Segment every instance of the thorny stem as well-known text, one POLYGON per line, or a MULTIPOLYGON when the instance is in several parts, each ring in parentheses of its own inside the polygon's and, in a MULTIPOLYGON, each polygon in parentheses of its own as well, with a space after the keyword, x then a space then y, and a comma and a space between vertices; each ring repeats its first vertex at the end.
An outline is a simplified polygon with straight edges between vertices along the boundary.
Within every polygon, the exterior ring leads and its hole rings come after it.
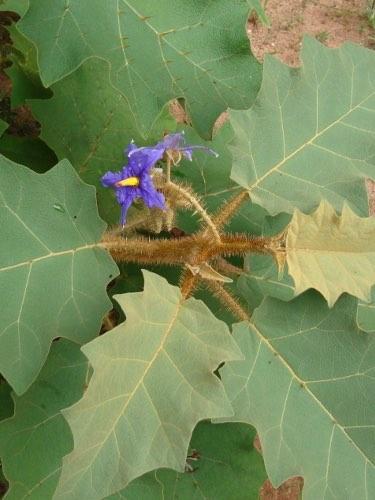
POLYGON ((244 274, 244 270, 232 264, 225 259, 221 257, 218 257, 215 262, 215 267, 217 270, 226 274, 240 276, 244 274))
POLYGON ((214 223, 209 215, 204 208, 195 197, 195 196, 186 189, 180 185, 174 183, 170 181, 168 184, 168 186, 173 188, 176 192, 178 192, 183 195, 183 196, 196 210, 200 214, 202 218, 205 222, 210 230, 211 230, 212 234, 217 242, 220 243, 221 239, 220 235, 214 223))
POLYGON ((222 206, 214 217, 213 222, 217 229, 219 229, 224 226, 228 222, 229 222, 240 206, 245 200, 249 198, 248 191, 242 190, 222 206))
POLYGON ((181 276, 180 281, 180 286, 182 297, 186 300, 194 291, 198 283, 198 279, 189 269, 185 268, 181 276))
POLYGON ((220 256, 242 256, 249 252, 264 253, 274 255, 273 238, 251 237, 243 234, 233 235, 223 235, 220 242, 212 241, 203 235, 199 235, 180 238, 170 239, 124 238, 115 234, 106 233, 101 243, 111 254, 114 259, 119 262, 135 262, 147 264, 161 264, 182 265, 187 263, 191 265, 197 265, 220 256))
POLYGON ((230 312, 241 321, 249 321, 250 317, 246 311, 242 307, 232 295, 231 293, 226 290, 220 282, 208 280, 204 280, 204 284, 218 299, 230 312))

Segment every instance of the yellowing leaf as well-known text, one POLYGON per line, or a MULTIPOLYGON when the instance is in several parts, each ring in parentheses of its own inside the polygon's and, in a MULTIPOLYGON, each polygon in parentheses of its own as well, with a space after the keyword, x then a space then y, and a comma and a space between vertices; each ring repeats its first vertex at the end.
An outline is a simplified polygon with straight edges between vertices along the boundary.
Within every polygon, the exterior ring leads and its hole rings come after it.
POLYGON ((161 276, 144 271, 145 285, 144 292, 120 295, 116 297, 126 314, 126 322, 82 348, 94 368, 90 384, 82 399, 75 405, 63 412, 72 430, 74 438, 74 451, 64 458, 61 478, 55 498, 72 500, 86 498, 92 500, 101 499, 124 488, 131 480, 151 470, 163 467, 184 471, 188 446, 194 426, 202 419, 232 415, 232 411, 220 380, 212 373, 222 361, 241 359, 241 354, 226 325, 217 319, 202 302, 195 299, 183 300, 179 288, 171 285, 161 276))
POLYGON ((310 215, 305 215, 297 210, 288 228, 286 240, 286 254, 289 271, 295 282, 295 290, 297 295, 309 288, 316 288, 327 300, 331 307, 340 295, 345 292, 349 293, 365 301, 370 301, 371 286, 375 283, 375 218, 361 218, 354 214, 348 206, 344 205, 341 217, 335 211, 327 202, 323 201, 315 212, 310 215))

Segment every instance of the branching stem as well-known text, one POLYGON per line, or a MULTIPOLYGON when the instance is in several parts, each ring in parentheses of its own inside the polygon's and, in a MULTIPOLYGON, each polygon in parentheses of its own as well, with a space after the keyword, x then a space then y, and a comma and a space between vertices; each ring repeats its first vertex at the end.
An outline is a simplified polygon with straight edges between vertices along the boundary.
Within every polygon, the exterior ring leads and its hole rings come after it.
POLYGON ((106 248, 117 262, 136 262, 146 264, 158 264, 182 265, 189 264, 195 266, 220 256, 242 256, 249 252, 264 253, 274 255, 273 238, 251 237, 243 234, 231 235, 223 235, 220 242, 214 241, 202 235, 171 239, 151 239, 140 237, 128 239, 116 234, 106 233, 100 245, 106 248))

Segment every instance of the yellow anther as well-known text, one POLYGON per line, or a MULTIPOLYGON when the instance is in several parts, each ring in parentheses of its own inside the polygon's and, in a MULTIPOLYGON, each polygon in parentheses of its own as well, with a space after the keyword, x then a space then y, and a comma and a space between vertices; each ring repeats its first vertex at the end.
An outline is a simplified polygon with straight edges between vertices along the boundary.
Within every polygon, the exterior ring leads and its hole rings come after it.
POLYGON ((139 186, 140 180, 139 182, 139 178, 134 176, 135 177, 130 177, 117 182, 115 184, 116 187, 133 186, 139 186))

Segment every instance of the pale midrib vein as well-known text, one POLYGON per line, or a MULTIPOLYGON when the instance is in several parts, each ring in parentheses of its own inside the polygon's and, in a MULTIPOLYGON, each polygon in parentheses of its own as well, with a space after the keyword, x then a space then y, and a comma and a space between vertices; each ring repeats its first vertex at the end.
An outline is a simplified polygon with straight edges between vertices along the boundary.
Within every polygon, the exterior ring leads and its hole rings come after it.
POLYGON ((247 323, 253 328, 261 342, 263 342, 272 353, 276 355, 281 362, 290 373, 292 378, 305 388, 309 395, 328 416, 342 432, 348 440, 356 449, 364 459, 366 463, 370 463, 373 465, 375 465, 364 453, 346 432, 345 429, 322 403, 315 395, 306 384, 306 382, 300 378, 287 361, 272 345, 267 338, 263 336, 263 335, 253 322, 247 323))
POLYGON ((316 134, 308 141, 304 143, 298 148, 287 156, 269 170, 262 176, 257 179, 249 188, 251 190, 258 186, 262 181, 274 172, 278 170, 287 162, 307 146, 312 145, 315 140, 319 137, 325 133, 331 128, 342 121, 345 117, 349 115, 356 109, 360 107, 362 103, 363 103, 372 97, 375 93, 374 92, 370 94, 354 107, 350 109, 336 120, 316 134))
MULTIPOLYGON (((144 384, 144 380, 147 374, 152 367, 159 354, 164 350, 165 341, 166 342, 177 319, 184 302, 182 298, 177 304, 176 310, 170 321, 170 323, 165 333, 162 338, 159 346, 152 357, 139 380, 120 411, 118 416, 110 427, 109 431, 101 443, 96 444, 97 450, 88 465, 74 473, 73 476, 75 476, 83 471, 87 471, 94 462, 103 446, 115 429, 118 422, 125 412, 130 403, 140 387, 144 384)), ((71 477, 67 477, 67 481, 71 484, 71 477)), ((84 454, 87 450, 82 450, 84 454)), ((72 491, 74 487, 67 491, 72 491)), ((66 483, 61 483, 62 485, 66 483)), ((77 459, 80 455, 78 455, 77 459)))
MULTIPOLYGON (((165 43, 170 46, 170 48, 174 50, 180 57, 182 57, 189 63, 197 69, 207 75, 209 80, 212 80, 213 78, 205 69, 195 62, 185 54, 181 53, 177 48, 166 39, 165 38, 165 43)), ((122 0, 128 7, 138 18, 142 18, 141 14, 131 5, 128 0, 122 0)), ((147 19, 143 20, 150 30, 154 33, 157 38, 159 38, 160 34, 148 21, 147 19)), ((226 102, 226 100, 220 94, 215 85, 214 88, 219 97, 226 102)), ((231 92, 233 89, 219 80, 222 85, 228 88, 231 92)), ((164 59, 162 52, 161 54, 162 59, 164 59)))
POLYGON ((59 256, 74 254, 80 251, 86 250, 94 248, 103 248, 99 243, 89 245, 85 245, 72 249, 59 252, 51 252, 48 254, 38 257, 27 260, 13 265, 0 268, 0 272, 8 271, 14 269, 28 265, 51 258, 56 257, 61 257, 59 256))
POLYGON ((360 255, 364 254, 370 257, 373 253, 375 258, 375 248, 368 250, 360 250, 362 249, 354 250, 344 250, 321 248, 312 248, 298 247, 296 246, 291 248, 287 246, 286 251, 287 255, 292 253, 298 255, 300 252, 314 255, 315 254, 338 254, 351 257, 360 254, 360 255))

